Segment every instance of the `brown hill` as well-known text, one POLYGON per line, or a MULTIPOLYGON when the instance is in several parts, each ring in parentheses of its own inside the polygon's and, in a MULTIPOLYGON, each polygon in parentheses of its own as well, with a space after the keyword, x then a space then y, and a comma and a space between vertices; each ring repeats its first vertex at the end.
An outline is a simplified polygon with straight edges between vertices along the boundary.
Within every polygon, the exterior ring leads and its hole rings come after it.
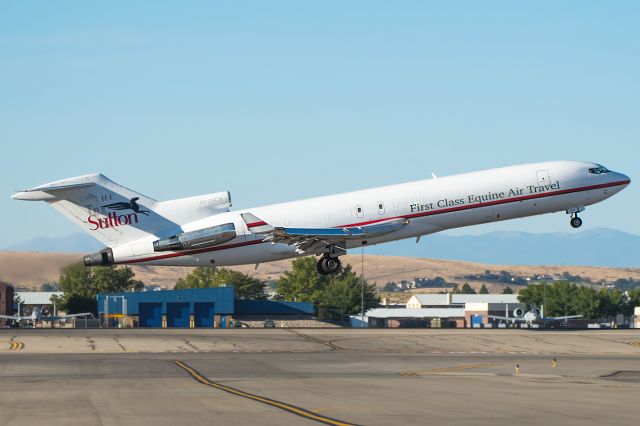
MULTIPOLYGON (((416 277, 432 278, 440 276, 451 282, 464 283, 463 275, 480 274, 487 270, 494 272, 506 271, 519 276, 530 276, 538 274, 559 275, 566 271, 571 274, 589 278, 595 282, 603 280, 612 281, 621 278, 632 278, 640 281, 640 268, 615 268, 572 266, 517 266, 495 265, 456 261, 388 256, 364 255, 364 274, 367 279, 381 286, 390 281, 410 280, 416 277)), ((62 268, 83 258, 81 254, 74 254, 23 252, 0 252, 0 281, 9 282, 20 288, 38 290, 43 282, 57 282, 62 268)), ((177 267, 133 266, 136 277, 147 284, 153 284, 172 289, 176 280, 191 272, 191 268, 177 267)), ((231 268, 261 279, 274 280, 290 267, 291 259, 261 264, 257 269, 252 265, 237 266, 231 268)), ((347 255, 342 258, 344 262, 351 264, 357 273, 362 273, 361 255, 347 255)), ((500 289, 500 285, 486 283, 490 289, 500 289)), ((472 286, 479 287, 482 282, 473 280, 472 286)))

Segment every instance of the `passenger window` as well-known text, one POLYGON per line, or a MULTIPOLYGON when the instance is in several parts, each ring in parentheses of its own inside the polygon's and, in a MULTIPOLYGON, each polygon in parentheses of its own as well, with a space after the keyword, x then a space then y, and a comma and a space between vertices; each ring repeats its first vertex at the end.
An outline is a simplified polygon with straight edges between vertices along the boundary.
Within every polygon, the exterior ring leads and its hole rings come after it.
POLYGON ((384 204, 383 202, 379 202, 377 208, 378 206, 378 211, 379 215, 383 215, 385 213, 385 209, 384 204))
POLYGON ((363 216, 363 210, 362 206, 358 205, 357 207, 356 205, 356 213, 357 217, 362 218, 363 216))

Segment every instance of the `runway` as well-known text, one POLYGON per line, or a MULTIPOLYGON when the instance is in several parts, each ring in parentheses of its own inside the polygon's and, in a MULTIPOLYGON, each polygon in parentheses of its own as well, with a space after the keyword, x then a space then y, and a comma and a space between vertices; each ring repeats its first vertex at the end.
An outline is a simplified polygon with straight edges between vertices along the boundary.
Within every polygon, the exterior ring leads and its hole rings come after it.
POLYGON ((213 424, 351 424, 374 425, 403 424, 572 424, 631 424, 637 422, 637 402, 640 392, 640 330, 572 332, 500 330, 273 330, 1 330, 0 338, 0 424, 20 425, 37 423, 66 425, 213 424), (22 349, 10 348, 22 342, 22 349), (194 370, 203 380, 187 371, 194 370), (311 415, 304 416, 289 407, 311 415))

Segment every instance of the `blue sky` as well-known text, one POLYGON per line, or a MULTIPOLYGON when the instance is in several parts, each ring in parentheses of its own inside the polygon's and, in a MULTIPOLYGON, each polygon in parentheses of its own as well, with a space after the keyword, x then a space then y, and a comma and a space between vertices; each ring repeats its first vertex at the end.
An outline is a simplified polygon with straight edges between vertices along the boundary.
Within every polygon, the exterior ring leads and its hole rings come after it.
MULTIPOLYGON (((533 161, 572 159, 597 161, 631 176, 636 181, 619 195, 584 212, 585 228, 608 227, 639 234, 640 74, 640 2, 567 1, 563 2, 315 2, 5 1, 0 3, 0 134, 3 160, 0 175, 0 248, 36 236, 62 236, 79 229, 43 203, 13 202, 11 192, 66 177, 99 171, 123 185, 160 200, 229 189, 238 208, 426 178, 433 172, 443 175, 533 161)), ((495 230, 570 231, 567 217, 557 214, 459 230, 463 234, 495 230)))

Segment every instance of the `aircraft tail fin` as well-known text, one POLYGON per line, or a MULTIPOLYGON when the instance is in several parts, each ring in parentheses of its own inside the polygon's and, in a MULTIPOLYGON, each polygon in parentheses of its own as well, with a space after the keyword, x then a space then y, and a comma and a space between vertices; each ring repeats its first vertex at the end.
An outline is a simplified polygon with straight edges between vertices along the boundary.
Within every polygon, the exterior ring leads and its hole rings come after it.
POLYGON ((35 201, 45 201, 92 236, 109 247, 124 244, 150 236, 161 237, 179 231, 183 224, 214 214, 228 210, 231 204, 229 192, 216 193, 200 196, 160 202, 124 187, 99 174, 90 174, 49 183, 14 194, 12 198, 20 200, 35 201))
POLYGON ((13 195, 13 199, 32 201, 45 201, 69 219, 80 226, 91 235, 107 246, 112 246, 142 238, 159 230, 160 221, 153 213, 156 201, 119 185, 99 173, 65 179, 45 184, 13 195))

